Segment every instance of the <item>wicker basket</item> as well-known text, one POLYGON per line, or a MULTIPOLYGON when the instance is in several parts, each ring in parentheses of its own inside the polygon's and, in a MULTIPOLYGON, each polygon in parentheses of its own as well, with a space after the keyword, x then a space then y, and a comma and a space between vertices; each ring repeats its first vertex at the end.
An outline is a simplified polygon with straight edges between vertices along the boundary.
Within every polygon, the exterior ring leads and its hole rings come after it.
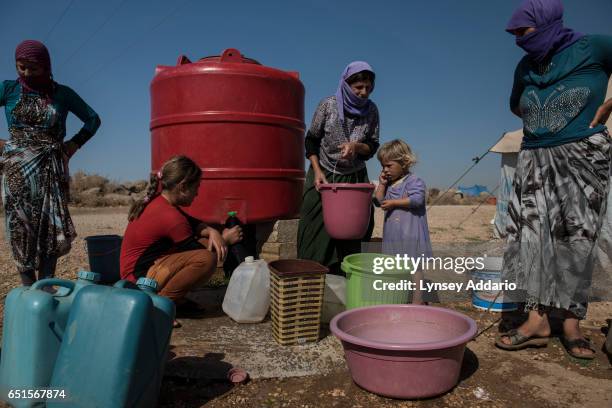
POLYGON ((281 345, 302 344, 306 342, 316 342, 319 338, 321 312, 327 268, 313 261, 292 259, 294 260, 279 260, 269 263, 271 284, 270 290, 271 300, 270 306, 274 339, 281 345))

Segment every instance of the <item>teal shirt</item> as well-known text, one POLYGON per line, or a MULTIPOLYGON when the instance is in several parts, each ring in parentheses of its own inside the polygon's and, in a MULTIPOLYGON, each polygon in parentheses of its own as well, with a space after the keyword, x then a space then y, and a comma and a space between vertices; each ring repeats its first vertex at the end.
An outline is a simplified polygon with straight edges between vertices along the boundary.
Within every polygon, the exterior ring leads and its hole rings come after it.
MULTIPOLYGON (((66 132, 66 119, 69 112, 75 114, 84 124, 82 128, 73 139, 76 143, 80 146, 92 136, 97 130, 100 125, 100 119, 96 112, 74 91, 70 88, 61 84, 57 84, 52 100, 52 106, 58 116, 60 127, 60 136, 63 138, 66 132)), ((13 80, 7 80, 0 83, 0 106, 4 106, 7 123, 8 128, 19 128, 25 126, 16 121, 12 113, 15 107, 21 98, 22 90, 21 84, 17 81, 13 80)))
POLYGON ((553 56, 549 65, 539 66, 527 56, 520 61, 515 71, 514 83, 510 102, 511 110, 520 110, 524 128, 523 149, 557 146, 583 139, 606 129, 604 125, 588 128, 598 109, 604 103, 609 78, 612 71, 612 36, 588 35, 553 56))

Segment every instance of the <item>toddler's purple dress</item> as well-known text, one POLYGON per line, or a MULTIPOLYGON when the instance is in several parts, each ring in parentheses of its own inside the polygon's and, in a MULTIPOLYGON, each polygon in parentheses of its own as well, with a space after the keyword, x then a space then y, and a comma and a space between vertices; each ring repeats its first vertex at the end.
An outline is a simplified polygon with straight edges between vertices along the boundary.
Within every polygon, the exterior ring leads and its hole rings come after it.
POLYGON ((385 213, 385 217, 383 233, 383 253, 391 255, 398 254, 402 255, 406 254, 411 257, 432 257, 432 251, 426 214, 426 204, 425 200, 426 190, 425 183, 418 177, 412 174, 408 174, 399 182, 388 187, 385 196, 385 200, 409 198, 410 203, 408 208, 395 208, 385 213))

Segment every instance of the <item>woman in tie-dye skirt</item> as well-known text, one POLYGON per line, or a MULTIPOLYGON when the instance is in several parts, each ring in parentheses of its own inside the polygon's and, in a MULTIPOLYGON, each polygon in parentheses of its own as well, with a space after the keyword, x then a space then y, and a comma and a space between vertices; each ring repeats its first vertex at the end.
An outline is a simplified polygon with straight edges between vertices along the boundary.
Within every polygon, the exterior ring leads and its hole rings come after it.
POLYGON ((2 155, 0 162, 2 174, 2 200, 5 211, 6 237, 23 284, 30 285, 36 280, 36 271, 39 279, 54 276, 57 258, 68 253, 76 233, 68 211, 68 160, 96 131, 101 123, 98 115, 71 89, 53 81, 49 54, 45 46, 38 41, 28 40, 21 43, 16 49, 15 56, 18 79, 3 81, 0 85, 0 106, 4 106, 10 136, 9 140, 0 140, 2 155), (72 138, 65 143, 66 119, 70 111, 84 122, 84 127, 72 138))

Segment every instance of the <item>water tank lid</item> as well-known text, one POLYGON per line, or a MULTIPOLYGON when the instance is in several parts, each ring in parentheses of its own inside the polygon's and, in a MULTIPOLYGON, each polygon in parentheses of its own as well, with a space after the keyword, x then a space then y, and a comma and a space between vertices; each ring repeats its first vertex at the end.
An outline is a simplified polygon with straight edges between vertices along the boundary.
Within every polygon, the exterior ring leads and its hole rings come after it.
POLYGON ((101 274, 95 272, 87 271, 82 270, 77 273, 77 278, 80 279, 93 282, 99 282, 101 279, 101 274))
POLYGON ((248 256, 245 258, 245 262, 248 263, 253 263, 255 261, 253 256, 248 256))
POLYGON ((158 284, 156 280, 150 278, 142 277, 138 279, 136 283, 141 289, 146 290, 151 290, 155 292, 157 292, 158 286, 158 284))
MULTIPOLYGON (((251 58, 244 57, 238 49, 230 48, 223 51, 222 55, 218 56, 210 56, 199 59, 197 62, 202 62, 241 63, 246 63, 250 64, 261 65, 258 61, 251 58)), ((186 61, 180 57, 177 65, 181 65, 186 63, 186 61)))

